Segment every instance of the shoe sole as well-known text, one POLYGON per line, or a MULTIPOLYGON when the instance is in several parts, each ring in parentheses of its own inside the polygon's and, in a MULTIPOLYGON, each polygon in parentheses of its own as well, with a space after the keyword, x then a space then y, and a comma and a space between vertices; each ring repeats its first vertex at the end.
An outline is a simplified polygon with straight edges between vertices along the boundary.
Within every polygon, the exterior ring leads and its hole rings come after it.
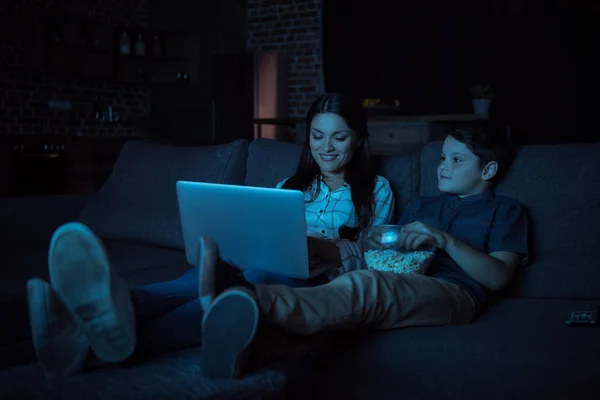
POLYGON ((47 298, 46 291, 47 289, 41 280, 35 278, 27 280, 27 290, 28 310, 30 326, 32 333, 32 340, 34 349, 37 357, 46 372, 54 373, 61 370, 55 364, 55 358, 53 352, 54 348, 50 337, 50 333, 47 328, 48 324, 47 320, 49 317, 46 310, 47 298))
MULTIPOLYGON (((61 312, 53 302, 59 301, 52 298, 52 289, 48 283, 37 278, 27 280, 27 293, 29 317, 33 346, 39 362, 47 373, 58 376, 68 376, 82 370, 89 348, 87 341, 83 343, 71 329, 78 329, 72 325, 76 323, 72 320, 63 321, 63 325, 57 329, 56 324, 60 324, 55 312, 61 312), (67 330, 71 336, 70 340, 64 335, 67 330)), ((59 314, 64 318, 73 318, 64 311, 65 315, 59 314)))
POLYGON ((258 325, 259 315, 258 307, 254 299, 246 292, 239 290, 232 290, 221 295, 210 305, 203 319, 203 331, 201 360, 205 373, 209 377, 217 379, 233 379, 239 377, 244 359, 247 355, 246 351, 254 339, 258 325))
POLYGON ((129 323, 114 301, 111 290, 111 268, 102 245, 90 229, 79 223, 69 223, 60 227, 52 237, 49 254, 49 271, 52 284, 58 294, 77 322, 85 332, 94 351, 101 360, 109 362, 118 362, 124 360, 132 353, 135 346, 135 336, 125 328, 129 323))

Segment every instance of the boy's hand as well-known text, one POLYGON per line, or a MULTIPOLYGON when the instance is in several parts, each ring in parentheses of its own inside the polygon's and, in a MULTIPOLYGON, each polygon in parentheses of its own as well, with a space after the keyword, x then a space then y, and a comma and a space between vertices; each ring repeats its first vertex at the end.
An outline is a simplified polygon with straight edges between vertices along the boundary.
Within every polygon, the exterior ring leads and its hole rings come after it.
POLYGON ((406 249, 416 249, 423 245, 430 245, 436 248, 445 249, 448 242, 448 235, 444 232, 434 228, 421 222, 417 221, 404 226, 401 230, 400 235, 400 239, 406 249))

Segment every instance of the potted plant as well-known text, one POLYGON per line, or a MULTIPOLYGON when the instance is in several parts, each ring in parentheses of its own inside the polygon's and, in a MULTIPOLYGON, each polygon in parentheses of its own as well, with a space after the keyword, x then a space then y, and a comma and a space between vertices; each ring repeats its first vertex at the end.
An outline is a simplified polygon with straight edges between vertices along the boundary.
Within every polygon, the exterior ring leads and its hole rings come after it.
POLYGON ((476 115, 488 115, 492 99, 493 99, 495 95, 490 84, 479 84, 472 87, 471 89, 473 100, 474 111, 476 115))

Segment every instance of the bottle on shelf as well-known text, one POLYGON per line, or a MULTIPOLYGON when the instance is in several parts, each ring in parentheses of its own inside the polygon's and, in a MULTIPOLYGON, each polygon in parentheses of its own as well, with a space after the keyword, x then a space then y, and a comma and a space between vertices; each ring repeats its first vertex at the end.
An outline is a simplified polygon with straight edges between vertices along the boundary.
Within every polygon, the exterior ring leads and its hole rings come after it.
POLYGON ((131 40, 127 32, 123 32, 123 34, 120 41, 120 46, 119 48, 120 54, 127 55, 131 54, 131 40))
POLYGON ((144 56, 146 52, 146 45, 143 38, 142 34, 138 34, 138 36, 135 45, 135 54, 139 56, 144 56))
POLYGON ((96 95, 94 103, 94 110, 95 118, 96 120, 100 120, 102 115, 102 112, 99 98, 96 95))
POLYGON ((181 83, 189 83, 189 74, 186 72, 178 72, 176 76, 176 80, 181 83))
POLYGON ((164 52, 163 45, 161 38, 157 35, 154 36, 153 49, 153 56, 157 58, 163 57, 164 56, 164 52))

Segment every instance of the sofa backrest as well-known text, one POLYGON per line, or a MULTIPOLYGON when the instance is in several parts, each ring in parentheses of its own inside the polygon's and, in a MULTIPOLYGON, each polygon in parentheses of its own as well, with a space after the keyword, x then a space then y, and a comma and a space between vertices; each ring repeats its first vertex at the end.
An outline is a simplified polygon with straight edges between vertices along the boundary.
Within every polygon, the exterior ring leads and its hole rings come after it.
MULTIPOLYGON (((269 139, 256 139, 250 143, 248 151, 248 159, 246 169, 247 173, 245 183, 246 185, 264 187, 274 187, 278 182, 294 173, 298 166, 301 150, 301 144, 281 142, 269 139)), ((414 153, 396 156, 384 156, 372 157, 378 174, 388 179, 395 196, 395 213, 397 219, 406 206, 418 193, 420 175, 419 170, 419 153, 414 153)))
POLYGON ((79 220, 87 225, 100 236, 107 239, 113 239, 179 249, 184 248, 176 191, 176 181, 182 180, 243 185, 248 146, 247 140, 237 140, 228 144, 199 147, 189 147, 171 146, 135 140, 125 144, 113 169, 113 173, 98 192, 80 213, 79 220))
MULTIPOLYGON (((598 264, 600 209, 600 143, 588 144, 540 145, 525 146, 520 152, 503 182, 498 185, 496 193, 518 199, 528 209, 530 216, 530 244, 531 264, 519 272, 508 294, 529 297, 600 299, 600 270, 598 264)), ((420 195, 425 196, 438 194, 436 170, 440 158, 441 141, 427 144, 421 155, 421 178, 420 195)))

